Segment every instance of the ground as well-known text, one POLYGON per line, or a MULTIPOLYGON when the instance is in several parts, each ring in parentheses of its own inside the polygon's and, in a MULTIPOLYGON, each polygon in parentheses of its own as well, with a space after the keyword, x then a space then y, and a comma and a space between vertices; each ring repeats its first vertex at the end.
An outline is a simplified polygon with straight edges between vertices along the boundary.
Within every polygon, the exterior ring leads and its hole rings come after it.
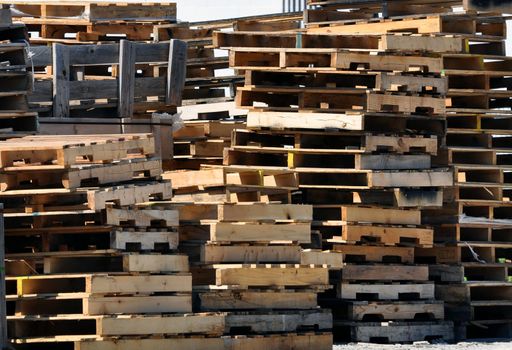
POLYGON ((484 342, 486 343, 478 342, 465 342, 454 345, 442 344, 435 344, 435 345, 424 343, 419 343, 412 345, 389 345, 371 344, 361 343, 357 344, 337 345, 333 346, 333 350, 442 350, 512 350, 512 342, 500 342, 492 343, 484 342))

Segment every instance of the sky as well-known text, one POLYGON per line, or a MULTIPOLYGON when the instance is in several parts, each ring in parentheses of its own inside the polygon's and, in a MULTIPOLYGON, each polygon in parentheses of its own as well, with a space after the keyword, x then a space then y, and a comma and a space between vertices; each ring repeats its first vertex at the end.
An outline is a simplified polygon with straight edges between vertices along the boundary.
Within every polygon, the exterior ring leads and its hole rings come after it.
POLYGON ((182 21, 200 21, 225 18, 229 18, 256 15, 282 12, 282 0, 174 0, 177 4, 178 19, 182 21))

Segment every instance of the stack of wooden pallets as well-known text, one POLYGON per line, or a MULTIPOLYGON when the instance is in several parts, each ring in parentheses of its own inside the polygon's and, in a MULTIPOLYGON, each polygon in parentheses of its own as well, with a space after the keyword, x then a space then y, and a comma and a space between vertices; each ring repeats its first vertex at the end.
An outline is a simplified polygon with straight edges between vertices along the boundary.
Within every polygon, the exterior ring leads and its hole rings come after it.
POLYGON ((124 206, 146 201, 156 196, 165 199, 172 195, 170 182, 158 182, 162 171, 160 158, 154 157, 156 140, 149 134, 132 134, 128 135, 52 136, 32 136, 0 142, 1 174, 2 181, 0 198, 5 203, 8 253, 19 254, 25 261, 20 265, 13 262, 13 266, 29 266, 38 273, 43 271, 45 259, 61 251, 67 251, 71 256, 73 251, 110 250, 110 229, 102 222, 102 212, 108 203, 114 202, 119 205, 124 206))
POLYGON ((12 24, 9 10, 0 5, 0 99, 0 138, 5 138, 22 134, 29 134, 38 130, 37 113, 29 111, 27 95, 29 94, 32 88, 32 75, 26 67, 27 63, 27 42, 28 36, 25 26, 20 24, 12 24))
POLYGON ((37 71, 34 92, 29 99, 31 109, 40 113, 43 133, 61 134, 80 133, 78 134, 136 132, 140 130, 160 134, 163 130, 158 132, 153 129, 162 124, 161 128, 167 128, 167 138, 170 139, 170 127, 172 121, 165 118, 152 117, 152 112, 163 112, 174 113, 180 104, 184 80, 186 44, 177 40, 169 43, 136 43, 122 40, 120 44, 88 45, 71 45, 55 44, 51 47, 43 46, 31 47, 34 56, 30 63, 37 71), (172 77, 145 77, 137 74, 137 70, 149 67, 153 64, 161 64, 171 68, 172 77), (51 68, 51 77, 46 74, 47 67, 51 68), (115 70, 114 77, 108 70, 115 70))
MULTIPOLYGON (((34 92, 29 98, 30 111, 39 113, 41 126, 40 131, 45 134, 83 134, 100 133, 107 134, 153 132, 166 144, 167 158, 172 157, 171 136, 172 118, 151 115, 155 112, 174 114, 181 103, 185 78, 186 44, 177 40, 165 43, 142 43, 151 41, 155 25, 176 23, 176 5, 172 3, 139 3, 73 2, 67 3, 47 1, 6 1, 15 20, 26 24, 30 33, 30 45, 26 49, 27 59, 26 69, 34 72, 34 92), (165 70, 165 75, 153 75, 156 65, 165 70)), ((22 39, 29 40, 26 33, 22 39)), ((19 91, 22 82, 17 82, 19 91)))
MULTIPOLYGON (((214 50, 212 43, 213 32, 219 30, 270 31, 291 30, 300 28, 301 16, 296 13, 291 14, 278 14, 246 17, 200 22, 182 22, 178 24, 168 24, 155 26, 154 35, 154 41, 161 42, 176 39, 185 41, 188 45, 187 78, 185 89, 183 96, 184 105, 191 105, 209 103, 218 103, 233 100, 237 86, 243 84, 243 76, 235 74, 228 69, 229 65, 227 53, 214 50)), ((156 67, 155 74, 159 75, 166 71, 156 67)))
MULTIPOLYGON (((173 133, 174 156, 172 161, 173 165, 166 168, 198 170, 201 165, 222 165, 223 150, 231 145, 231 134, 234 129, 244 129, 245 123, 241 120, 220 119, 218 120, 192 120, 183 122, 183 127, 173 133)), ((222 113, 223 116, 229 118, 229 113, 222 113)), ((215 112, 206 116, 212 118, 215 114, 215 112)))
POLYGON ((223 334, 226 321, 224 314, 192 314, 192 277, 189 272, 188 257, 177 253, 179 220, 177 210, 157 211, 135 204, 157 199, 169 199, 172 195, 170 182, 160 182, 161 164, 159 159, 150 158, 154 152, 154 139, 149 135, 34 137, 10 140, 0 144, 2 174, 4 178, 1 196, 6 206, 6 223, 8 326, 11 340, 18 348, 37 349, 123 349, 151 345, 159 347, 229 348, 219 336, 223 334))
POLYGON ((452 33, 466 40, 466 49, 464 53, 441 52, 443 73, 447 76, 448 88, 447 118, 448 130, 446 141, 447 147, 440 152, 435 162, 452 166, 454 170, 455 186, 445 193, 443 210, 424 210, 423 222, 434 226, 435 248, 415 248, 415 261, 421 263, 430 263, 430 278, 436 281, 436 295, 446 302, 446 318, 456 321, 458 338, 510 337, 510 323, 508 313, 511 303, 509 266, 511 261, 510 240, 507 235, 510 230, 509 178, 510 95, 506 82, 510 73, 510 57, 505 57, 506 19, 499 13, 505 6, 488 2, 465 1, 465 5, 470 11, 463 13, 441 13, 437 15, 415 15, 385 19, 346 21, 308 24, 308 33, 353 34, 361 33, 384 34, 393 31, 416 31, 420 33, 452 33), (488 12, 476 13, 475 10, 488 12))
MULTIPOLYGON (((224 72, 229 66, 227 56, 216 54, 212 46, 212 34, 215 28, 209 28, 195 27, 193 23, 180 23, 171 25, 162 25, 155 27, 155 31, 154 35, 155 41, 164 42, 173 39, 179 39, 184 41, 188 44, 187 59, 187 78, 183 95, 183 100, 185 100, 185 105, 208 103, 223 102, 232 100, 234 96, 235 86, 239 84, 243 81, 243 77, 224 72)), ((163 70, 158 67, 154 69, 156 75, 162 74, 163 70)))
POLYGON ((5 204, 7 263, 8 324, 11 342, 21 349, 124 349, 150 346, 181 348, 234 349, 265 346, 286 349, 309 349, 312 343, 324 350, 332 348, 331 313, 317 308, 316 293, 329 287, 327 269, 319 266, 301 266, 298 242, 310 239, 311 206, 211 206, 181 205, 167 201, 172 195, 170 182, 160 181, 161 160, 153 157, 156 142, 149 134, 96 136, 36 136, 0 142, 2 185, 0 196, 5 204), (195 258, 190 246, 206 237, 211 244, 195 245, 198 249, 208 247, 207 260, 196 259, 190 275, 188 256, 177 253, 180 238, 189 245, 182 249, 195 258), (205 299, 193 309, 192 277, 198 281, 200 299, 212 298, 210 307, 205 299), (245 305, 219 306, 225 293, 232 293, 232 300, 225 300, 226 305, 237 302, 236 295, 245 294, 245 305), (234 249, 233 263, 226 263, 215 249, 234 249), (245 238, 235 234, 229 239, 229 226, 238 226, 249 229, 245 238), (264 226, 270 234, 262 241, 254 236, 254 230, 264 226), (290 231, 290 241, 272 240, 274 233, 290 231), (247 306, 268 297, 269 307, 247 306), (235 223, 243 212, 247 215, 246 226, 235 223), (206 229, 212 227, 211 236, 200 235, 206 229), (210 309, 232 312, 191 312, 210 309), (244 257, 235 258, 242 250, 244 257), (235 241, 231 247, 226 240, 235 241))
MULTIPOLYGON (((254 203, 238 204, 206 204, 179 205, 181 223, 180 227, 181 249, 190 257, 193 280, 196 312, 226 311, 226 334, 254 334, 290 337, 289 333, 310 334, 311 344, 329 350, 332 346, 332 317, 330 311, 318 309, 317 294, 329 288, 328 269, 314 261, 301 265, 301 244, 311 244, 311 230, 312 206, 302 205, 254 203)), ((301 349, 308 347, 296 346, 301 349)))
POLYGON ((153 31, 156 24, 176 23, 176 4, 161 2, 156 3, 146 2, 130 2, 126 3, 118 2, 90 1, 77 2, 73 1, 64 2, 58 1, 26 1, 11 0, 0 2, 4 4, 10 4, 14 20, 24 22, 32 34, 31 42, 45 44, 53 42, 72 43, 107 41, 116 41, 120 38, 136 41, 148 41, 152 39, 153 31))
MULTIPOLYGON (((468 55, 450 58, 449 65, 445 71, 448 79, 448 94, 451 99, 448 118, 447 150, 441 154, 440 160, 454 167, 456 185, 447 194, 443 211, 429 211, 424 217, 435 226, 435 247, 430 249, 417 249, 416 258, 431 264, 431 277, 437 280, 437 293, 446 303, 447 317, 457 322, 460 338, 510 338, 512 334, 509 313, 512 307, 511 284, 512 242, 510 235, 512 227, 512 207, 510 202, 512 185, 511 106, 511 92, 506 82, 509 80, 511 59, 502 52, 493 53, 484 52, 480 55, 468 55)), ((497 29, 487 37, 503 47, 506 39, 506 19, 495 14, 493 27, 497 29)))
POLYGON ((414 265, 414 247, 433 246, 433 229, 422 225, 420 209, 441 207, 444 188, 451 186, 453 181, 451 172, 434 164, 433 160, 444 143, 447 83, 442 74, 442 52, 461 53, 466 48, 462 38, 439 35, 388 34, 364 35, 333 35, 303 34, 300 40, 286 35, 265 35, 239 32, 218 34, 217 39, 227 43, 255 43, 255 47, 231 48, 230 59, 233 68, 246 72, 246 84, 237 92, 237 105, 249 109, 247 131, 235 131, 231 146, 224 154, 225 169, 289 170, 297 175, 300 196, 293 198, 298 202, 313 204, 313 228, 321 234, 325 249, 336 249, 343 253, 347 265, 336 273, 331 270, 331 281, 337 288, 337 293, 325 293, 323 304, 332 308, 335 316, 335 334, 344 340, 404 342, 441 338, 449 341, 453 339, 452 323, 444 321, 443 303, 435 301, 434 284, 428 281, 428 265, 414 265), (300 41, 308 48, 273 48, 273 44, 285 41, 290 47, 300 41), (391 314, 385 312, 388 307, 398 311, 391 314), (380 321, 393 321, 391 328, 380 321))

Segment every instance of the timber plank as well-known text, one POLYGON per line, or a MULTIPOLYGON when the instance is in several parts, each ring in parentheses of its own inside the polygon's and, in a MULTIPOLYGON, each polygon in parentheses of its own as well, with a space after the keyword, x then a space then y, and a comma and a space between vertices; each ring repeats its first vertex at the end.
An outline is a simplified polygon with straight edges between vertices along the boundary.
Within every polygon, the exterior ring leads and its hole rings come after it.
POLYGON ((242 223, 236 222, 230 223, 224 222, 220 222, 211 225, 211 233, 210 240, 214 242, 243 242, 288 241, 302 243, 311 243, 311 231, 309 223, 274 224, 242 223))
POLYGON ((310 286, 318 286, 328 285, 328 271, 326 268, 296 267, 264 267, 258 268, 246 267, 232 268, 221 265, 216 265, 219 266, 215 269, 216 277, 216 285, 223 285, 261 286, 301 286, 305 287, 310 286))
POLYGON ((312 207, 308 205, 274 204, 256 204, 246 205, 242 204, 238 205, 218 205, 218 221, 228 221, 243 222, 277 220, 288 220, 308 222, 312 220, 312 207))
POLYGON ((353 280, 362 281, 428 281, 428 266, 422 266, 418 265, 414 266, 408 265, 353 265, 349 264, 344 267, 342 271, 342 279, 345 281, 353 280))
POLYGON ((200 301, 201 310, 204 311, 250 310, 273 309, 303 310, 317 309, 317 293, 313 292, 293 291, 294 292, 271 291, 245 291, 224 291, 198 292, 198 297, 200 301))
POLYGON ((206 244, 201 247, 201 261, 208 264, 217 263, 301 263, 300 246, 290 245, 254 245, 232 246, 222 245, 206 244))

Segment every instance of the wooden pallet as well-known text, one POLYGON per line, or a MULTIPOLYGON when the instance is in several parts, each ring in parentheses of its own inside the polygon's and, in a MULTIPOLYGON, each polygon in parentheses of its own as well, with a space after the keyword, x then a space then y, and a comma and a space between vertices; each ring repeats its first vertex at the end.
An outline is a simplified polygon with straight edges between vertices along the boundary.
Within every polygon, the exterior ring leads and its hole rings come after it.
MULTIPOLYGON (((448 187, 453 183, 452 174, 442 169, 417 171, 413 170, 401 171, 379 171, 324 168, 295 168, 294 171, 297 174, 300 188, 322 188, 360 190, 406 187, 448 187), (318 174, 322 174, 321 178, 318 174)), ((289 167, 269 166, 249 166, 237 165, 229 167, 230 169, 245 170, 263 169, 267 171, 288 171, 289 167)))
MULTIPOLYGON (((99 224, 95 225, 90 224, 94 221, 84 218, 88 225, 80 226, 57 226, 48 223, 48 227, 37 227, 37 219, 35 228, 29 229, 16 224, 21 223, 26 224, 26 222, 10 222, 15 228, 10 228, 6 230, 6 240, 9 247, 9 254, 21 254, 25 253, 29 250, 35 252, 65 252, 85 250, 90 249, 93 244, 95 250, 110 249, 110 235, 111 227, 99 224)), ((62 224, 62 221, 57 221, 57 225, 62 224)), ((99 214, 95 219, 100 219, 99 214)))
POLYGON ((224 149, 224 165, 273 166, 287 166, 292 169, 297 168, 319 167, 323 164, 336 164, 338 169, 372 170, 431 169, 430 155, 407 155, 385 154, 374 155, 364 154, 358 150, 336 149, 325 150, 321 149, 290 149, 274 147, 235 146, 233 147, 224 149))
POLYGON ((232 291, 226 290, 212 290, 211 292, 205 291, 196 292, 200 302, 200 310, 205 311, 250 310, 280 309, 295 310, 317 309, 317 291, 287 290, 283 291, 261 290, 236 290, 232 291))
POLYGON ((210 241, 219 243, 226 242, 230 242, 234 243, 241 242, 275 242, 284 241, 303 243, 311 243, 311 231, 309 223, 273 224, 258 224, 238 222, 234 223, 227 223, 221 222, 210 225, 210 241))
POLYGON ((5 141, 0 144, 1 168, 11 167, 52 164, 67 167, 74 164, 101 162, 105 162, 127 158, 133 155, 150 155, 155 152, 154 139, 150 134, 134 134, 121 136, 107 135, 88 136, 84 141, 84 136, 68 136, 64 137, 54 136, 33 136, 5 141))
POLYGON ((362 150, 366 153, 426 154, 437 155, 437 136, 425 137, 417 137, 402 135, 389 135, 367 134, 359 135, 354 133, 329 131, 301 131, 297 130, 291 131, 280 131, 276 130, 270 131, 235 130, 233 134, 232 147, 243 146, 276 147, 281 147, 289 149, 320 149, 318 150, 345 149, 362 150))
POLYGON ((240 313, 227 313, 225 317, 226 325, 225 333, 230 334, 235 334, 238 329, 246 328, 250 330, 249 333, 256 334, 260 334, 294 332, 310 329, 315 329, 319 331, 329 331, 332 327, 332 316, 330 311, 326 310, 307 310, 303 311, 248 312, 240 313))
POLYGON ((125 294, 170 293, 192 292, 192 280, 189 274, 162 275, 115 273, 110 274, 100 273, 95 274, 62 274, 40 275, 21 277, 7 277, 6 282, 8 294, 20 296, 68 293, 85 293, 93 295, 100 294, 106 295, 111 294, 125 294))
POLYGON ((219 139, 221 140, 208 139, 210 140, 184 141, 175 141, 174 146, 174 156, 187 156, 191 158, 212 157, 222 157, 222 152, 224 147, 230 147, 230 141, 219 139))
POLYGON ((319 35, 304 33, 299 43, 294 33, 250 32, 245 32, 237 31, 235 32, 217 32, 213 33, 213 45, 218 48, 262 47, 263 48, 275 47, 286 48, 327 48, 348 49, 356 51, 364 51, 369 50, 376 51, 397 52, 440 52, 444 53, 449 52, 465 53, 464 41, 460 38, 456 38, 452 36, 423 35, 403 33, 395 34, 373 35, 352 35, 348 33, 344 35, 319 35))
POLYGON ((234 263, 249 263, 254 262, 262 264, 265 263, 298 263, 302 264, 301 255, 301 248, 297 245, 228 245, 209 244, 201 246, 200 257, 200 261, 207 264, 234 263))
POLYGON ((76 254, 45 254, 43 262, 45 274, 81 273, 102 272, 108 271, 112 272, 155 273, 165 273, 188 272, 189 268, 188 257, 184 255, 150 254, 134 254, 120 255, 117 253, 111 256, 112 250, 110 255, 93 255, 89 254, 84 256, 79 252, 76 254))
POLYGON ((219 221, 232 222, 243 222, 266 221, 288 221, 290 220, 302 222, 307 222, 311 221, 313 207, 306 205, 287 205, 254 203, 251 206, 242 204, 238 205, 232 205, 226 204, 217 206, 217 217, 219 221))
POLYGON ((9 190, 50 187, 63 187, 69 189, 74 189, 86 186, 93 186, 116 183, 128 182, 135 179, 148 180, 159 178, 162 171, 162 162, 158 159, 147 159, 141 158, 139 159, 128 160, 102 165, 76 165, 70 168, 66 168, 63 166, 32 165, 20 167, 15 166, 9 167, 5 167, 0 175, 0 190, 4 191, 9 190))
POLYGON ((334 243, 338 240, 342 242, 352 243, 361 242, 381 244, 388 246, 403 245, 410 245, 428 247, 433 245, 433 229, 402 227, 398 227, 367 225, 346 225, 342 227, 342 232, 341 237, 334 237, 332 242, 334 243))
POLYGON ((340 220, 352 223, 356 222, 361 223, 369 223, 391 225, 421 225, 421 211, 413 209, 411 210, 405 210, 389 208, 382 208, 375 206, 351 206, 327 205, 314 205, 314 216, 315 220, 340 220))
POLYGON ((11 6, 23 15, 17 16, 15 11, 14 19, 26 20, 26 18, 36 18, 42 23, 67 23, 75 21, 88 23, 106 21, 104 22, 125 20, 126 21, 134 20, 139 21, 163 21, 176 19, 176 4, 170 3, 112 3, 92 2, 84 4, 75 2, 49 3, 44 1, 38 2, 30 1, 3 1, 11 6), (74 19, 78 15, 81 19, 74 19))
POLYGON ((414 262, 414 248, 410 247, 388 247, 365 245, 350 245, 337 243, 335 239, 328 242, 333 244, 333 250, 342 253, 345 261, 348 263, 363 262, 367 263, 374 262, 392 262, 408 264, 414 262))
POLYGON ((136 43, 122 40, 120 44, 88 45, 77 45, 71 46, 54 43, 52 47, 40 46, 33 47, 35 54, 31 62, 34 67, 51 67, 56 79, 51 80, 45 73, 35 82, 34 89, 37 93, 31 95, 29 99, 32 110, 37 111, 45 118, 67 118, 71 117, 88 118, 108 117, 122 119, 141 115, 147 117, 154 112, 176 113, 176 107, 181 105, 181 97, 184 86, 185 77, 184 73, 186 44, 178 40, 174 40, 169 43, 136 43), (174 82, 168 81, 166 76, 146 77, 133 77, 128 73, 135 71, 140 63, 148 68, 151 63, 166 66, 169 72, 175 71, 174 82), (53 62, 51 57, 54 52, 69 59, 53 62), (125 59, 128 53, 135 58, 130 62, 125 59), (114 69, 114 78, 108 67, 122 67, 114 69), (128 90, 121 92, 121 87, 126 85, 128 90), (55 95, 52 90, 63 92, 55 95), (72 75, 78 77, 74 80, 70 79, 72 75), (85 65, 89 68, 76 68, 85 65), (169 52, 175 53, 169 56, 169 52))
POLYGON ((436 293, 441 300, 450 303, 466 303, 482 301, 491 304, 498 304, 502 301, 510 301, 512 296, 512 286, 509 282, 489 281, 477 281, 473 282, 466 282, 458 284, 442 285, 437 287, 436 293))
POLYGON ((404 209, 422 208, 429 209, 442 207, 444 189, 427 189, 429 188, 419 189, 404 188, 388 189, 356 190, 348 193, 340 191, 331 191, 327 189, 316 188, 318 189, 303 189, 303 198, 307 198, 308 202, 317 205, 330 202, 339 203, 368 206, 382 205, 388 207, 394 207, 404 209))
POLYGON ((110 20, 98 22, 89 22, 78 19, 53 19, 25 18, 20 18, 27 26, 31 34, 30 42, 37 45, 57 43, 68 44, 91 44, 99 42, 110 43, 119 41, 121 39, 136 41, 149 41, 154 40, 152 36, 156 26, 160 24, 160 21, 153 21, 143 22, 143 20, 128 21, 124 20, 110 20))
POLYGON ((356 265, 348 264, 343 268, 341 277, 343 281, 428 281, 428 266, 414 265, 356 265))
POLYGON ((369 284, 347 283, 340 283, 336 285, 338 298, 346 300, 367 300, 372 301, 381 300, 432 300, 435 298, 434 293, 434 283, 403 283, 397 284, 375 283, 369 284))
POLYGON ((436 34, 443 33, 466 35, 472 36, 479 35, 483 37, 489 36, 496 38, 504 38, 504 20, 483 16, 479 18, 478 16, 450 14, 432 15, 407 16, 391 18, 379 18, 367 20, 351 21, 344 21, 332 22, 326 25, 312 25, 308 27, 308 33, 317 34, 325 33, 342 34, 384 34, 390 32, 413 32, 421 34, 428 34, 432 33, 436 34))
POLYGON ((448 321, 440 321, 436 322, 413 322, 409 323, 405 322, 379 323, 380 322, 372 323, 336 322, 335 327, 346 328, 350 329, 350 337, 353 341, 362 342, 397 343, 410 343, 418 341, 441 340, 448 342, 452 342, 454 338, 453 329, 453 323, 448 321))
POLYGON ((128 314, 153 313, 188 313, 192 312, 191 295, 139 296, 90 296, 78 293, 64 293, 56 295, 47 294, 43 296, 23 297, 8 300, 9 306, 16 310, 15 313, 20 316, 33 315, 67 314, 100 315, 106 315, 123 313, 128 314))
POLYGON ((474 254, 481 260, 491 264, 496 263, 501 259, 510 260, 510 255, 507 250, 512 247, 512 243, 506 243, 482 241, 465 241, 450 245, 443 245, 435 246, 432 248, 417 248, 415 252, 416 258, 424 262, 435 263, 448 263, 450 264, 464 262, 473 262, 477 261, 474 254))
POLYGON ((430 134, 439 135, 445 132, 445 120, 424 116, 402 116, 398 118, 396 114, 384 113, 370 114, 357 112, 343 113, 305 112, 264 112, 252 110, 248 113, 247 127, 250 129, 261 129, 282 130, 286 129, 299 130, 325 130, 348 131, 374 131, 380 134, 383 132, 396 133, 401 133, 407 130, 414 130, 420 132, 426 132, 430 134))
POLYGON ((401 320, 405 321, 410 320, 424 319, 433 320, 443 320, 445 315, 443 302, 436 301, 423 301, 391 302, 354 301, 343 302, 339 305, 332 305, 337 317, 355 321, 367 321, 372 320, 386 321, 391 320, 396 321, 401 320))
POLYGON ((232 192, 236 192, 237 188, 244 189, 263 190, 267 189, 269 190, 282 188, 284 190, 290 190, 298 187, 297 178, 295 174, 290 170, 276 171, 266 171, 262 169, 251 169, 243 170, 231 169, 228 167, 217 166, 206 167, 204 165, 202 170, 194 171, 179 171, 165 172, 162 177, 167 180, 171 180, 174 189, 176 189, 176 194, 202 191, 202 190, 226 187, 232 192))
POLYGON ((377 1, 365 0, 348 2, 336 0, 311 0, 307 2, 311 9, 305 10, 305 19, 309 26, 321 25, 324 22, 345 20, 370 19, 374 17, 378 17, 382 12, 386 13, 385 17, 390 17, 410 15, 415 15, 425 13, 433 14, 434 13, 443 13, 452 11, 452 6, 456 6, 460 5, 460 1, 421 0, 405 1, 395 1, 389 4, 384 8, 383 4, 377 1))
POLYGON ((98 211, 106 208, 107 204, 114 204, 123 206, 146 202, 152 199, 168 199, 172 197, 171 182, 152 183, 144 183, 123 185, 112 187, 70 190, 66 189, 16 190, 0 192, 0 197, 5 198, 14 199, 8 201, 12 210, 13 217, 25 217, 29 218, 37 215, 44 216, 51 216, 85 214, 92 214, 90 210, 94 211, 98 211), (27 199, 27 204, 19 204, 22 198, 27 199))
POLYGON ((188 314, 178 315, 168 314, 166 315, 134 315, 100 316, 67 315, 53 316, 10 316, 8 320, 9 327, 13 330, 12 335, 13 340, 20 343, 29 341, 34 338, 41 337, 47 338, 68 335, 84 336, 91 335, 100 337, 133 336, 142 336, 160 334, 169 336, 174 335, 189 335, 198 334, 214 336, 220 336, 224 333, 225 325, 225 316, 221 314, 188 314), (45 331, 40 331, 44 327, 45 331))
MULTIPOLYGON (((420 113, 443 113, 446 101, 428 96, 412 96, 389 94, 377 94, 373 92, 363 95, 360 90, 347 88, 341 89, 327 88, 291 87, 247 86, 240 89, 237 98, 238 105, 265 111, 279 110, 283 113, 295 110, 305 110, 316 112, 328 108, 331 113, 337 111, 341 112, 361 110, 385 112, 420 113)), ((251 123, 249 116, 249 127, 251 123)))
POLYGON ((367 70, 436 73, 440 73, 443 68, 443 59, 435 57, 383 55, 371 55, 367 53, 348 52, 343 50, 331 49, 290 49, 268 48, 235 48, 230 50, 230 60, 229 64, 231 68, 243 70, 270 70, 283 69, 303 71, 306 69, 311 72, 320 71, 345 70, 353 71, 361 67, 367 70))
POLYGON ((213 284, 218 286, 227 285, 233 285, 240 286, 242 289, 250 287, 254 287, 258 288, 267 287, 310 288, 318 287, 322 288, 328 285, 328 268, 294 265, 273 265, 269 264, 265 265, 248 264, 250 265, 236 264, 220 264, 202 267, 202 276, 198 274, 195 278, 197 285, 206 285, 213 284), (212 281, 209 275, 214 278, 212 281))
POLYGON ((269 85, 276 85, 281 89, 287 87, 294 93, 297 91, 309 91, 322 90, 326 92, 339 91, 343 93, 349 93, 366 90, 392 93, 403 92, 407 92, 411 94, 431 95, 435 97, 445 95, 448 91, 448 80, 444 77, 433 74, 421 75, 412 73, 410 74, 403 74, 386 72, 366 71, 321 71, 313 75, 306 71, 302 72, 276 71, 266 71, 252 70, 245 73, 245 86, 250 87, 260 87, 268 88, 269 85))

